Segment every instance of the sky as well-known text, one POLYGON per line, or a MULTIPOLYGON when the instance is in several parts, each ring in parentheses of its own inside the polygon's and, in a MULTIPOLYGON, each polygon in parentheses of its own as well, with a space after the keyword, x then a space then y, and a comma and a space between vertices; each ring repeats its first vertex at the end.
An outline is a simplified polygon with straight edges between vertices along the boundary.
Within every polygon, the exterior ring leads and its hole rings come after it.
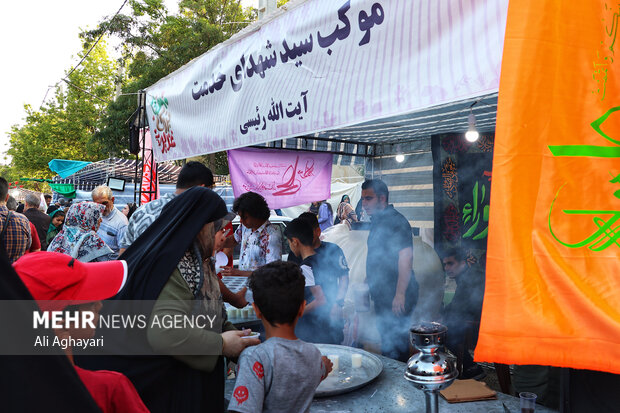
MULTIPOLYGON (((123 0, 110 0, 106 1, 94 0, 30 0, 28 1, 8 1, 3 3, 0 15, 0 54, 1 58, 0 73, 2 81, 0 105, 0 163, 5 163, 2 159, 8 147, 9 139, 7 135, 13 124, 22 124, 25 116, 24 104, 29 104, 34 108, 39 108, 49 87, 60 81, 66 70, 79 61, 77 55, 81 48, 78 35, 81 30, 94 28, 104 17, 113 15, 123 3, 123 0)), ((165 0, 168 10, 176 10, 177 0, 165 0)), ((258 7, 258 0, 242 0, 242 5, 258 7)), ((53 96, 53 89, 47 97, 53 96)))

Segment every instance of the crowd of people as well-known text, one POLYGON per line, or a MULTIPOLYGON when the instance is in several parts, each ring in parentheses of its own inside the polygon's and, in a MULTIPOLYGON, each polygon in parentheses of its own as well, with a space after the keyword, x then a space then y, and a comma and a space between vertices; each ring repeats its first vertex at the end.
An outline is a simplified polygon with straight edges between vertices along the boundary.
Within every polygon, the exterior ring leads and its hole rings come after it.
POLYGON ((27 253, 42 251, 53 251, 72 255, 84 262, 109 260, 114 259, 119 255, 119 244, 123 238, 129 219, 137 207, 134 203, 127 204, 122 212, 114 207, 114 197, 110 188, 103 186, 96 187, 92 194, 93 202, 70 203, 63 198, 52 204, 52 195, 44 194, 45 205, 33 191, 25 195, 24 203, 19 202, 8 193, 8 182, 0 176, 0 215, 3 221, 3 234, 2 241, 9 260, 12 263, 27 253))
MULTIPOLYGON (((191 327, 181 329, 149 324, 149 329, 125 332, 127 342, 142 343, 155 352, 150 356, 107 355, 74 357, 70 347, 65 350, 69 361, 102 411, 224 411, 224 359, 237 361, 237 379, 228 410, 241 412, 270 411, 308 411, 316 387, 331 371, 331 362, 309 343, 343 344, 345 323, 343 309, 349 284, 349 265, 341 247, 321 239, 322 232, 334 224, 351 224, 370 218, 367 246, 366 279, 373 302, 383 355, 406 362, 411 353, 408 336, 412 313, 418 298, 418 286, 413 271, 412 231, 408 220, 389 203, 389 191, 383 180, 366 180, 362 186, 362 214, 353 209, 349 196, 343 196, 335 214, 327 201, 314 202, 308 211, 287 223, 284 233, 269 221, 270 209, 263 196, 249 191, 236 198, 230 213, 222 199, 210 189, 214 187, 212 171, 199 162, 187 162, 179 173, 175 192, 141 206, 129 204, 121 211, 115 207, 113 191, 102 185, 92 190, 92 201, 53 204, 47 199, 47 213, 40 209, 40 197, 27 194, 23 214, 16 212, 16 203, 8 194, 8 183, 0 177, 0 240, 7 258, 36 301, 57 297, 84 302, 74 309, 101 314, 114 310, 114 301, 133 300, 149 302, 148 313, 151 321, 162 317, 216 315, 223 321, 209 328, 191 327), (262 343, 247 330, 238 330, 227 318, 224 302, 241 309, 248 305, 245 288, 233 294, 222 281, 221 276, 248 276, 255 314, 261 319, 267 340, 262 343), (240 246, 238 269, 229 264, 217 275, 214 256, 221 251, 230 257, 233 247, 240 246), (282 261, 283 235, 291 250, 286 262, 282 261), (233 232, 232 221, 237 214, 241 224, 233 232), (290 391, 291 380, 295 381, 295 392, 290 391), (43 289, 37 280, 47 280, 43 289), (112 299, 102 308, 101 300, 112 299)), ((469 270, 461 252, 450 252, 444 261, 448 275, 458 280, 454 301, 444 311, 444 320, 454 334, 447 346, 461 345, 463 317, 479 322, 485 278, 469 270)), ((96 332, 56 329, 57 336, 92 337, 96 332)), ((470 356, 465 361, 464 374, 473 376, 480 372, 470 356)))

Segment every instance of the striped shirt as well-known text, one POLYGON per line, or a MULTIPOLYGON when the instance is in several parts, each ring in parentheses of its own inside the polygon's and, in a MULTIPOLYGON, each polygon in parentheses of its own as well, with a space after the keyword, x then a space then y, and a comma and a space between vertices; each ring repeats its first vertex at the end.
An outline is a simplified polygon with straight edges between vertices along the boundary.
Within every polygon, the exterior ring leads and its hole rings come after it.
MULTIPOLYGON (((4 247, 11 264, 19 258, 30 248, 31 240, 30 223, 26 217, 20 213, 12 212, 12 214, 2 240, 0 240, 0 244, 4 247)), ((1 205, 0 208, 0 220, 1 226, 0 231, 5 228, 7 215, 9 211, 5 205, 1 205)))
POLYGON ((128 223, 128 221, 125 215, 114 207, 108 216, 102 216, 102 221, 97 233, 112 250, 117 255, 119 251, 119 246, 125 234, 128 223))

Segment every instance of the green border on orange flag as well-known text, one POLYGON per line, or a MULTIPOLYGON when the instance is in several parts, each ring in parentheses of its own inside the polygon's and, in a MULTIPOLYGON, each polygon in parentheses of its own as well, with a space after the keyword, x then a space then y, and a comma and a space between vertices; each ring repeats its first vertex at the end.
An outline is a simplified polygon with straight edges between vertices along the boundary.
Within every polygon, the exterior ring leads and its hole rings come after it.
POLYGON ((494 158, 487 260, 487 278, 480 333, 474 359, 511 364, 537 364, 620 373, 620 110, 620 85, 619 81, 620 41, 617 37, 620 9, 618 3, 599 0, 562 2, 539 2, 511 0, 509 4, 500 85, 494 158))

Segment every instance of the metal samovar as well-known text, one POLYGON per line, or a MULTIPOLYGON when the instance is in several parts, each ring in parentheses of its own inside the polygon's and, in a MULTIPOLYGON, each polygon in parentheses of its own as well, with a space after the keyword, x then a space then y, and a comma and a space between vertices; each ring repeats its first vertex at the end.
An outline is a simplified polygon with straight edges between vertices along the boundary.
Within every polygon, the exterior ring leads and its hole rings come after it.
POLYGON ((452 384, 458 375, 455 357, 444 349, 447 327, 438 323, 431 322, 414 325, 410 329, 410 338, 411 344, 420 351, 408 360, 404 377, 416 387, 424 392, 426 404, 426 413, 438 413, 438 392, 452 384))

